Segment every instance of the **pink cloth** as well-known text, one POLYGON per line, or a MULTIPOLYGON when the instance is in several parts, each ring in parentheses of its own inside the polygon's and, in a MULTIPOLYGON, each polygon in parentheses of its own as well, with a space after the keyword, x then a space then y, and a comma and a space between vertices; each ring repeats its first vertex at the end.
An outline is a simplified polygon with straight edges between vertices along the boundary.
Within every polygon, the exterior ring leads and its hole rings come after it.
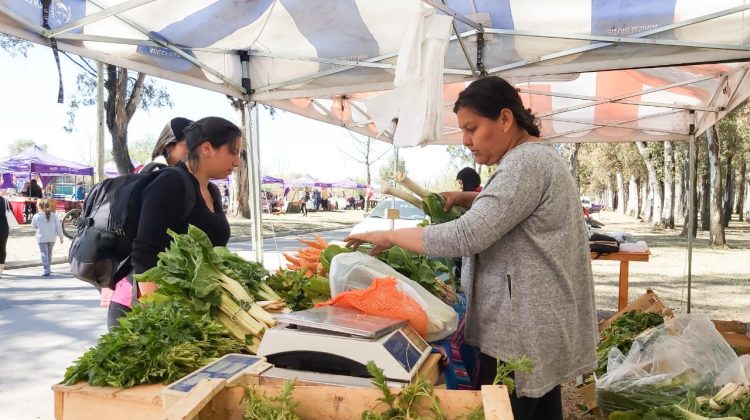
MULTIPOLYGON (((126 277, 117 282, 116 287, 113 293, 111 298, 111 302, 115 302, 128 307, 132 307, 131 300, 132 302, 132 286, 126 277)), ((138 295, 140 298, 140 293, 138 295)))
POLYGON ((103 288, 101 289, 100 300, 100 306, 103 307, 108 307, 110 303, 112 296, 114 292, 112 289, 107 288, 103 288))

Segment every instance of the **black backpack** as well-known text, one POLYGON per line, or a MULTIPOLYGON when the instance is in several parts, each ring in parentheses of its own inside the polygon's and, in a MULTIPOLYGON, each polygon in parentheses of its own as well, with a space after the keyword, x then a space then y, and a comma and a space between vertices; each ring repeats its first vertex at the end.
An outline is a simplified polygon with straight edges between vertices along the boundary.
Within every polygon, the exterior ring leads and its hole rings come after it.
POLYGON ((168 167, 149 172, 125 175, 105 180, 94 186, 84 202, 82 216, 83 220, 71 245, 68 259, 72 275, 99 288, 108 288, 113 289, 118 281, 131 273, 132 267, 130 260, 133 241, 136 237, 139 224, 143 191, 160 175, 173 171, 179 172, 186 195, 186 201, 181 220, 185 220, 193 210, 196 198, 194 187, 190 175, 182 169, 168 167))

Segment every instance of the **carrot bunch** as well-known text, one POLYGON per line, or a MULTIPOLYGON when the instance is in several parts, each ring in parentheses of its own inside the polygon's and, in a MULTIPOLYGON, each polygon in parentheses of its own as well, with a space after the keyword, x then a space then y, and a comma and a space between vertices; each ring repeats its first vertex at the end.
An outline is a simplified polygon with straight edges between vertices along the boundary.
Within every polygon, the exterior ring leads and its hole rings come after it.
POLYGON ((305 278, 310 278, 316 275, 320 275, 325 276, 325 270, 321 262, 321 253, 329 246, 328 242, 323 239, 317 234, 314 239, 310 240, 300 238, 297 240, 308 247, 298 249, 294 254, 284 253, 283 254, 288 263, 286 269, 295 271, 300 270, 305 270, 305 278))

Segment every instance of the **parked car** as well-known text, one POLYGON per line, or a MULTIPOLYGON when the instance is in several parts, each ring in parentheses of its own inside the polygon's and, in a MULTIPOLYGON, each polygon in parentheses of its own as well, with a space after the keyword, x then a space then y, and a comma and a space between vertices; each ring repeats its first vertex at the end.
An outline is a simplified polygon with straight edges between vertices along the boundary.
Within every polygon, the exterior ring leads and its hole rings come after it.
POLYGON ((591 205, 590 210, 589 208, 590 213, 595 213, 599 212, 604 208, 603 204, 592 202, 591 205))
POLYGON ((425 215, 423 211, 415 206, 405 201, 397 199, 395 201, 391 199, 386 199, 381 202, 366 216, 364 220, 353 227, 350 234, 381 230, 387 230, 391 229, 391 220, 386 217, 387 209, 394 208, 400 210, 400 218, 395 219, 395 229, 404 228, 415 227, 425 219, 425 215))
POLYGON ((589 197, 585 196, 581 196, 580 198, 582 206, 586 209, 586 210, 591 211, 592 205, 592 201, 589 197))

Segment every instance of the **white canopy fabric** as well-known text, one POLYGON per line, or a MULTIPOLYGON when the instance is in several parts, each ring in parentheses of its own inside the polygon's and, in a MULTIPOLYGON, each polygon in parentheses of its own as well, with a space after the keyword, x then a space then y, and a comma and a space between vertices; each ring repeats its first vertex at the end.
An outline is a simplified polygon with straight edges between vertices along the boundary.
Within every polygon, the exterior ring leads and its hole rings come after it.
MULTIPOLYGON (((747 60, 750 56, 750 6, 739 0, 662 0, 658 1, 600 0, 447 0, 444 4, 436 0, 184 0, 52 0, 48 30, 42 27, 41 0, 0 0, 0 31, 46 45, 53 36, 60 49, 168 79, 240 97, 249 92, 253 100, 370 135, 390 128, 376 126, 364 100, 392 89, 396 62, 403 35, 420 9, 434 7, 442 14, 454 15, 454 34, 445 52, 442 136, 422 139, 422 143, 447 144, 460 142, 460 132, 450 109, 457 93, 483 71, 508 78, 521 89, 525 103, 542 118, 544 137, 556 142, 687 140, 690 129, 690 110, 695 111, 696 133, 700 133, 750 95, 747 60), (250 61, 243 81, 242 59, 250 61)), ((388 131, 380 138, 389 142, 388 131)))

